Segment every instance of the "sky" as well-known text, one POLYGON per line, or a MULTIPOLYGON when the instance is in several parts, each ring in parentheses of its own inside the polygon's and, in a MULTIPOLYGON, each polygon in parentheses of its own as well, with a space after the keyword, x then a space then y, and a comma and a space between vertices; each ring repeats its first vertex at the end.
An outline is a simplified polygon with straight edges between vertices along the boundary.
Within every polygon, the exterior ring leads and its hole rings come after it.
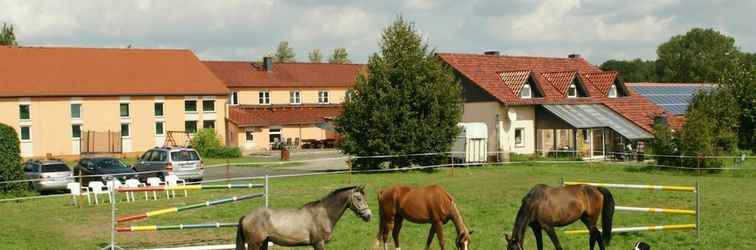
POLYGON ((189 48, 203 60, 258 60, 274 51, 279 41, 288 41, 299 61, 307 61, 307 53, 318 47, 328 57, 334 48, 345 47, 354 63, 365 63, 370 55, 377 52, 382 30, 400 15, 413 22, 430 46, 440 52, 480 53, 496 49, 503 54, 514 55, 565 57, 569 54, 579 54, 595 65, 610 59, 655 59, 658 45, 695 27, 713 28, 736 39, 736 45, 745 51, 756 51, 756 30, 750 26, 756 22, 756 1, 740 0, 529 0, 371 0, 270 0, 224 1, 192 0, 186 1, 162 0, 0 0, 0 22, 13 23, 20 46, 100 47, 189 48))

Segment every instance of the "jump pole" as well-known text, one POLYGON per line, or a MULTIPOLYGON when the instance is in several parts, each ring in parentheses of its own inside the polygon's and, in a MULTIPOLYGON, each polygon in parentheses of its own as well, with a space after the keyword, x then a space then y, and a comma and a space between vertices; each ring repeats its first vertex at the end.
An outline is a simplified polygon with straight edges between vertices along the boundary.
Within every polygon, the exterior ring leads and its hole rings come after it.
POLYGON ((156 216, 164 214, 175 213, 193 209, 218 205, 244 200, 260 197, 266 195, 263 193, 258 193, 256 194, 247 195, 241 196, 236 196, 222 199, 205 201, 207 202, 193 204, 180 207, 175 207, 149 211, 145 213, 141 214, 118 217, 117 220, 118 223, 129 221, 138 220, 156 216))
POLYGON ((657 213, 678 214, 697 215, 697 211, 695 210, 680 209, 664 208, 653 208, 633 207, 619 206, 615 206, 615 211, 625 211, 638 212, 657 213))
POLYGON ((587 185, 603 187, 621 188, 640 189, 652 190, 661 191, 669 191, 692 192, 696 192, 696 187, 684 186, 672 186, 650 185, 624 184, 604 183, 579 182, 569 181, 565 181, 563 185, 587 185))
POLYGON ((261 188, 265 186, 262 184, 245 183, 247 184, 227 184, 205 185, 191 185, 169 186, 140 187, 134 188, 124 187, 118 188, 118 192, 137 192, 160 191, 167 191, 190 190, 195 190, 218 189, 224 189, 247 188, 261 188))
POLYGON ((168 230, 176 230, 199 229, 219 228, 228 227, 237 227, 238 223, 208 223, 206 224, 189 224, 167 225, 157 225, 137 226, 133 226, 117 227, 116 230, 118 232, 146 232, 168 230))
MULTIPOLYGON (((681 224, 677 225, 668 225, 646 226, 635 227, 613 228, 611 233, 626 233, 630 232, 651 231, 677 230, 690 229, 697 229, 696 224, 681 224)), ((588 230, 573 230, 565 231, 566 234, 585 234, 589 232, 588 230)))

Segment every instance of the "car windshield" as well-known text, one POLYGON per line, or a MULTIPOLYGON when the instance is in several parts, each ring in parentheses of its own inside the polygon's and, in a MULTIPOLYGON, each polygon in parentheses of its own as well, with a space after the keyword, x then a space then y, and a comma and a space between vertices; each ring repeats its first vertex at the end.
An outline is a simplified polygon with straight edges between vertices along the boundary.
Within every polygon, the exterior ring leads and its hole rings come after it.
POLYGON ((48 165, 42 165, 41 168, 41 172, 57 172, 70 171, 70 169, 64 164, 52 164, 48 165))
POLYGON ((199 156, 196 151, 184 150, 185 151, 181 151, 171 152, 171 157, 173 161, 197 161, 199 160, 199 156))
POLYGON ((126 168, 127 166, 122 162, 118 159, 109 158, 107 159, 99 159, 93 160, 93 162, 97 168, 107 169, 118 168, 126 168))

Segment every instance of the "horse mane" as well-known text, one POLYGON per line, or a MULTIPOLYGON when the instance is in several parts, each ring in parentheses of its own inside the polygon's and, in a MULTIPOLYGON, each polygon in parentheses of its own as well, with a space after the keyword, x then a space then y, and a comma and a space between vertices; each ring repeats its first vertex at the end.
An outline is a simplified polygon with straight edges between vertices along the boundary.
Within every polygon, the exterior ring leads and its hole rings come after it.
POLYGON ((518 241, 522 241, 522 237, 524 236, 524 232, 527 226, 533 219, 534 214, 533 207, 534 203, 538 201, 543 199, 544 195, 544 190, 547 186, 543 184, 538 184, 533 187, 522 199, 522 203, 520 207, 516 216, 515 225, 513 230, 512 237, 518 240, 518 241))
POLYGON ((321 198, 317 200, 307 203, 302 207, 311 207, 326 201, 327 200, 333 197, 337 194, 346 191, 354 189, 358 187, 359 186, 351 186, 347 187, 339 188, 333 191, 321 198))

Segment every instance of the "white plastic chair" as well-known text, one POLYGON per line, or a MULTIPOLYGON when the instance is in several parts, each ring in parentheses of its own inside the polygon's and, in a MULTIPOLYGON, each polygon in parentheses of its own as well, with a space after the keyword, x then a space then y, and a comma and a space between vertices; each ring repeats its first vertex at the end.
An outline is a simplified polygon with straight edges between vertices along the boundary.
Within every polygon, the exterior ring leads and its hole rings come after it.
MULTIPOLYGON (((165 177, 165 182, 167 187, 173 187, 178 186, 178 183, 181 183, 182 187, 186 185, 186 181, 183 179, 178 178, 177 176, 173 174, 169 174, 169 175, 165 177)), ((186 197, 188 196, 188 193, 186 189, 184 189, 185 198, 186 197)), ((171 191, 174 198, 175 198, 175 191, 171 190, 173 191, 171 191)))
MULTIPOLYGON (((162 186, 160 185, 165 183, 159 178, 159 177, 149 177, 146 182, 151 187, 157 187, 162 186)), ((156 201, 157 199, 156 191, 153 191, 153 197, 156 201)), ((167 190, 166 193, 167 195, 167 190)))
POLYGON ((93 182, 89 182, 88 187, 90 191, 93 195, 94 196, 95 204, 99 204, 98 197, 99 194, 105 194, 108 196, 108 200, 112 203, 112 200, 109 193, 109 190, 107 190, 104 183, 100 181, 91 181, 93 182))
POLYGON ((123 185, 119 180, 114 178, 114 179, 106 181, 106 185, 109 191, 114 193, 112 194, 114 198, 117 198, 117 189, 123 185))
MULTIPOLYGON (((126 180, 124 186, 128 188, 138 188, 143 186, 145 185, 138 180, 139 179, 132 179, 134 178, 126 180)), ((127 201, 135 201, 135 199, 134 192, 128 192, 126 193, 127 201)), ((145 200, 148 200, 148 197, 147 192, 143 192, 145 196, 145 200)))
POLYGON ((88 204, 91 204, 91 199, 89 189, 85 187, 81 187, 81 184, 77 182, 72 182, 67 184, 67 189, 69 190, 73 200, 74 206, 78 206, 78 197, 82 195, 86 195, 87 197, 88 204), (83 189, 85 192, 81 193, 83 189))

